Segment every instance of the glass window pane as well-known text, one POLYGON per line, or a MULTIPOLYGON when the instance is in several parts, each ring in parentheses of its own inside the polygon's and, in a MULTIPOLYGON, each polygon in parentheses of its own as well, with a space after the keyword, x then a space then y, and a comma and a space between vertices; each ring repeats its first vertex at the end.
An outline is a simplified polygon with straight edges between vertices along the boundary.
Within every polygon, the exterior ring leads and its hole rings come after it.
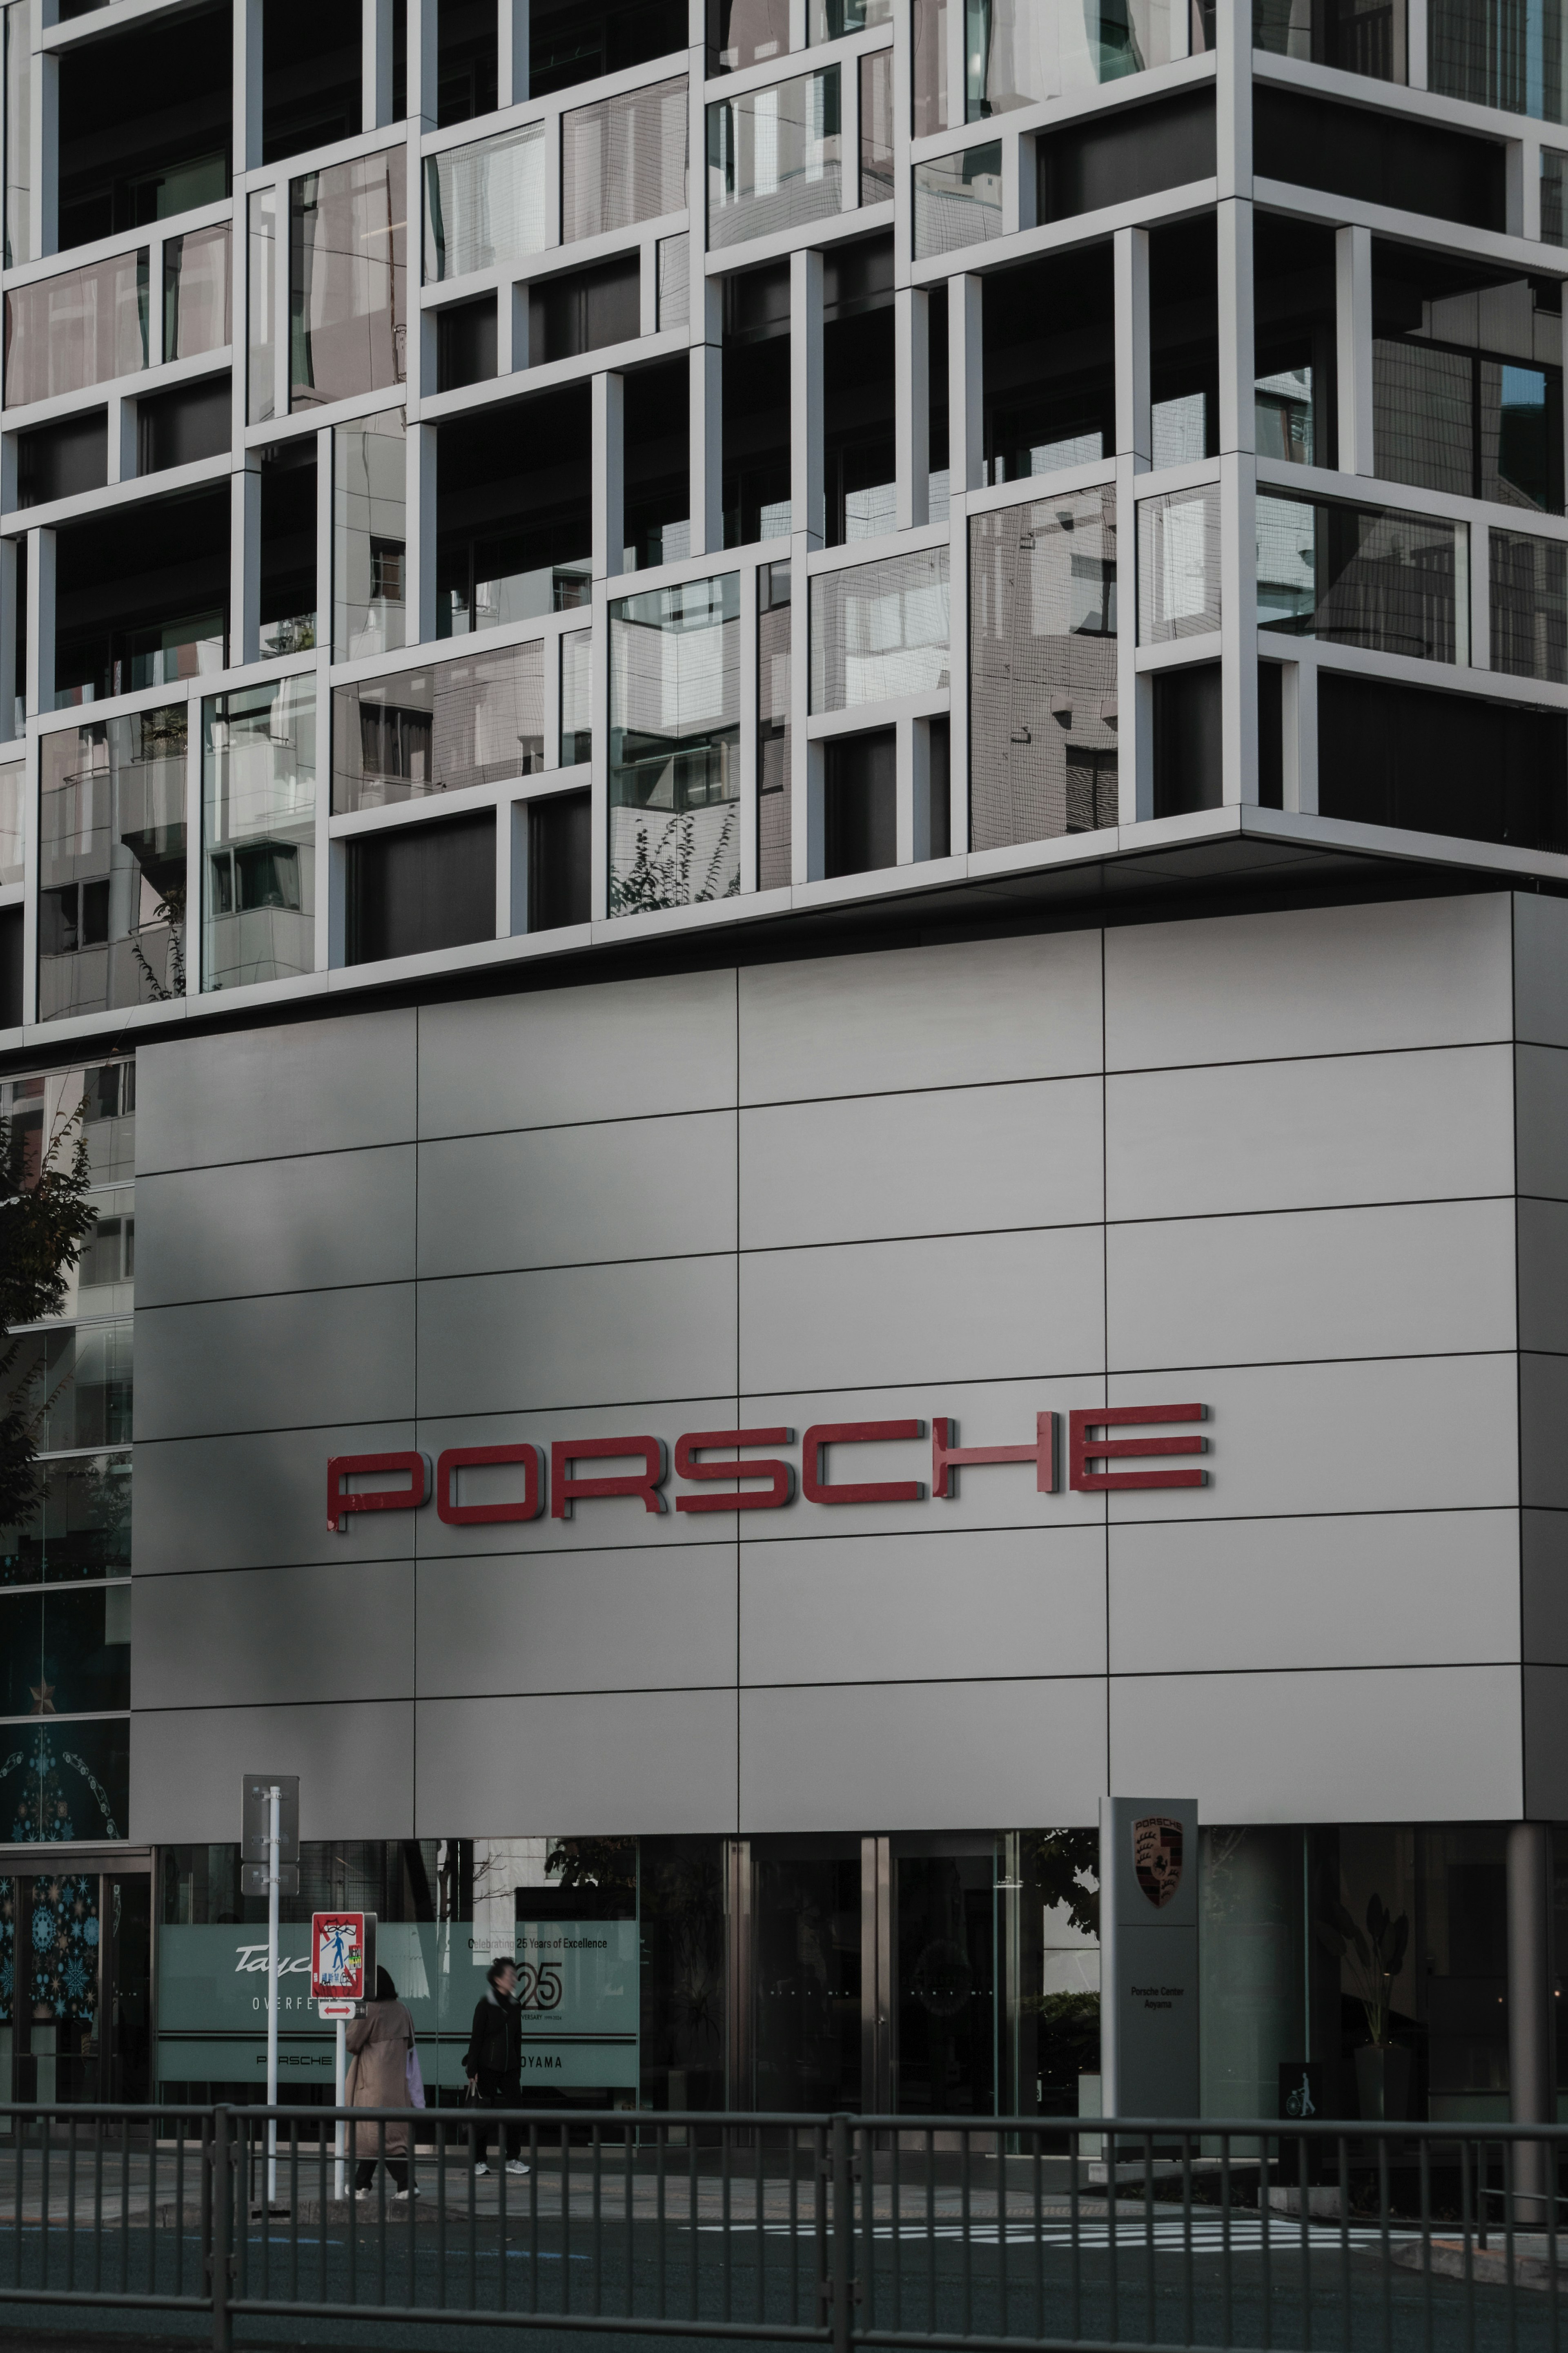
POLYGON ((950 674, 949 553, 945 546, 822 575, 811 582, 810 634, 810 707, 813 712, 837 711, 946 688, 950 674))
POLYGON ((544 766, 543 649, 538 641, 464 656, 334 690, 332 805, 334 812, 387 806, 540 772, 544 766))
MULTIPOLYGON (((790 48, 790 0, 721 0, 716 71, 739 71, 787 54, 790 48)), ((815 0, 819 19, 825 9, 825 0, 815 0)), ((817 31, 813 39, 827 38, 825 32, 817 31)))
POLYGON ((688 84, 680 78, 563 114, 562 121, 562 242, 568 243, 685 209, 688 202, 688 84))
POLYGON ((1556 5, 1521 9, 1506 0, 1433 0, 1429 18, 1428 87, 1436 93, 1556 122, 1564 121, 1564 67, 1562 13, 1556 5))
POLYGON ((407 322, 405 201, 402 148, 306 174, 290 184, 290 406, 297 410, 405 382, 407 322))
POLYGON ((40 1021, 184 995, 187 706, 184 703, 47 733, 40 743, 38 979, 40 1021))
POLYGON ((561 637, 561 722, 560 765, 564 767, 587 763, 592 757, 592 637, 589 631, 574 631, 561 637))
POLYGON ((1564 168, 1568 164, 1568 154, 1542 148, 1541 175, 1541 234, 1542 242, 1561 248, 1568 241, 1564 234, 1564 168))
POLYGON ((610 910, 616 915, 735 895, 739 890, 739 580, 732 573, 619 600, 610 606, 610 910))
POLYGON ((1563 512, 1562 293, 1556 280, 1520 276, 1379 240, 1373 245, 1373 384, 1376 472, 1386 479, 1554 513, 1563 512))
POLYGON ((990 240, 1002 235, 1002 162, 1000 142, 988 142, 917 164, 914 170, 915 258, 928 258, 990 240))
POLYGON ((148 253, 144 248, 14 290, 5 296, 5 400, 8 407, 73 392, 143 369, 148 364, 148 253))
POLYGON ((310 971, 314 967, 315 683, 305 676, 208 699, 204 707, 203 783, 204 888, 202 984, 205 988, 234 987, 310 971))
POLYGON ((5 9, 5 171, 4 233, 4 259, 5 268, 16 266, 30 257, 31 9, 24 0, 5 9))
POLYGON ((1260 494, 1257 504, 1259 626, 1375 650, 1449 662, 1467 659, 1468 533, 1464 526, 1442 520, 1260 494))
POLYGON ((893 198, 893 83, 891 50, 879 50, 861 58, 859 67, 860 81, 860 203, 867 206, 893 198))
POLYGON ((247 305, 248 422, 255 423, 271 418, 276 412, 275 324, 277 301, 276 259, 277 190, 270 187, 254 193, 248 197, 247 227, 247 305))
POLYGON ((1219 629, 1220 622, 1219 490, 1215 485, 1142 501, 1139 505, 1139 641, 1158 644, 1219 629))
POLYGON ((130 1444, 131 1440, 132 1324, 128 1321, 26 1333, 18 1338, 16 1358, 8 1390, 30 1411, 38 1411, 37 1441, 40 1453, 130 1444))
POLYGON ((1491 666, 1501 672, 1568 684, 1568 546, 1522 534, 1494 529, 1489 533, 1490 575, 1489 594, 1491 666))
POLYGON ((971 735, 971 844, 977 851, 1118 823, 1117 644, 1117 511, 1114 487, 1107 487, 981 514, 970 523, 971 735))
POLYGON ((164 248, 163 358, 168 362, 226 347, 230 340, 229 230, 226 224, 168 240, 164 248))
POLYGON ((837 66, 708 107, 708 196, 710 247, 725 248, 787 227, 838 213, 841 204, 839 69, 837 66))
POLYGON ((0 766, 0 885, 19 883, 22 880, 25 848, 26 766, 23 762, 9 762, 0 766))
POLYGON ((788 886, 793 876, 791 676, 792 655, 793 576, 789 562, 763 565, 758 571, 758 697, 759 889, 788 886))
POLYGON ((660 331, 689 322, 689 237, 682 234, 658 241, 658 323, 660 331))
POLYGON ((545 140, 543 124, 532 124, 492 138, 444 151, 426 162, 426 271, 427 278, 439 280, 511 262, 543 249, 545 243, 545 140))
POLYGON ((912 64, 912 132, 916 138, 933 135, 949 126, 947 45, 947 12, 950 0, 911 0, 912 64))
POLYGON ((1472 364, 1468 354, 1378 338, 1373 346, 1374 431, 1377 471, 1386 479, 1468 497, 1473 494, 1472 364))
POLYGON ((47 1472, 47 1491, 23 1522, 0 1529, 0 1584, 13 1585, 100 1577, 128 1572, 132 1564, 132 1457, 128 1452, 51 1461, 47 1472))
POLYGON ((405 643, 406 513, 404 412, 396 409, 335 427, 333 437, 333 654, 337 659, 353 659, 398 649, 405 643))

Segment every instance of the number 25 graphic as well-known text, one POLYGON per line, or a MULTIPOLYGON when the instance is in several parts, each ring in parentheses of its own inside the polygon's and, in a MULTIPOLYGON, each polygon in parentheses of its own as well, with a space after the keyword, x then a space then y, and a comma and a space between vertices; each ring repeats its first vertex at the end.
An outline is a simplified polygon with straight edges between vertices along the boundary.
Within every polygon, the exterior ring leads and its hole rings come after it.
POLYGON ((552 2010, 561 2005, 563 1989, 560 1964, 542 1963, 536 1967, 525 1962, 520 1966, 518 1993, 520 2004, 525 2010, 552 2010))

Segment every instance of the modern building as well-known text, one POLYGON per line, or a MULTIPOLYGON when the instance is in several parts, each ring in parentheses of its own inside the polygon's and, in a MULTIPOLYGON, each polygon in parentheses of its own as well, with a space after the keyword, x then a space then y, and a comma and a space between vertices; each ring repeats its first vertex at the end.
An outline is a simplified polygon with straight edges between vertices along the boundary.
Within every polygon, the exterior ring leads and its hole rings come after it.
POLYGON ((0 418, 0 1108, 42 1153, 80 1108, 98 1215, 63 1316, 19 1337, 15 1376, 40 1412, 47 1494, 0 1547, 0 2048, 24 2096, 257 2096, 263 2072, 262 1902, 240 1884, 241 1775, 300 1777, 302 1886, 286 1904, 283 2070, 301 2098, 331 2089, 331 2053, 299 1976, 311 1908, 365 1905, 447 2094, 488 1959, 522 1959, 530 2085, 583 2105, 1097 2113, 1097 1818, 1103 1795, 1198 1801, 1204 2110, 1270 2115, 1305 2067, 1326 2113, 1474 2120, 1557 2113, 1555 1923, 1568 1897, 1568 568, 1562 337, 1568 68, 1558 0, 16 0, 4 10, 5 386, 0 418), (1342 1938, 1391 1916, 1385 1989, 1342 1938))

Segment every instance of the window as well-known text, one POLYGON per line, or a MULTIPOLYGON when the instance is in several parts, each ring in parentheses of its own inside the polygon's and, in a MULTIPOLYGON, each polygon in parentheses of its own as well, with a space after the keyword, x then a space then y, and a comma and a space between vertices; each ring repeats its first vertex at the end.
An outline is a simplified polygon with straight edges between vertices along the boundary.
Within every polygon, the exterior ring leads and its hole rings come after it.
POLYGON ((163 360, 185 359, 228 345, 231 333, 229 251, 229 229, 226 224, 168 239, 163 248, 163 360))
POLYGON ((497 297, 489 294, 472 301, 453 304, 437 313, 437 386, 441 392, 495 378, 498 369, 497 297))
POLYGON ((1118 823, 1116 495, 1110 487, 989 512, 970 522, 971 844, 977 851, 1118 823))
POLYGON ((826 520, 825 543, 830 545, 891 533, 896 527, 896 443, 894 405, 894 240, 889 234, 835 245, 824 258, 823 427, 826 520))
POLYGON ((629 371, 624 380, 624 561, 626 571, 643 569, 687 556, 689 550, 689 370, 685 355, 656 365, 629 371))
POLYGON ((26 835, 26 764, 21 761, 10 761, 0 765, 0 886, 20 883, 23 880, 26 835))
POLYGON ((314 968, 314 852, 316 791, 315 682, 311 677, 293 678, 208 699, 204 705, 203 812, 205 873, 202 986, 209 989, 240 987, 310 971, 314 968))
POLYGON ((877 50, 863 57, 859 61, 860 113, 859 200, 864 206, 893 199, 893 79, 891 50, 877 50))
POLYGON ((530 91, 535 98, 686 49, 689 37, 687 0, 531 0, 529 17, 530 91))
POLYGON ((437 635, 445 638, 584 606, 590 601, 592 534, 591 389, 582 383, 521 400, 492 405, 449 420, 437 427, 437 635))
POLYGON ((618 915, 731 896, 740 890, 739 792, 739 580, 730 574, 622 599, 610 605, 610 913, 618 915))
POLYGON ((1202 88, 1178 97, 1101 117, 1095 115, 1037 142, 1039 218, 1051 222, 1213 177, 1215 167, 1214 98, 1211 89, 1202 88))
POLYGON ((1220 625, 1219 490, 1215 484, 1185 492, 1169 493, 1140 501, 1138 509, 1139 590, 1139 638, 1142 643, 1163 643, 1217 630, 1220 625))
POLYGON ((187 706, 184 703, 44 734, 40 745, 38 1017, 41 1021, 184 996, 187 706))
POLYGON ((910 0, 912 61, 912 129, 915 138, 929 137, 949 127, 947 15, 949 0, 910 0))
POLYGON ((70 45, 58 53, 58 243, 62 250, 227 198, 232 103, 231 9, 220 4, 149 17, 86 43, 70 45))
POLYGON ((791 527, 790 367, 790 274, 788 261, 728 276, 723 281, 722 445, 722 492, 726 547, 789 535, 791 527))
POLYGON ((269 419, 277 414, 277 189, 268 187, 249 194, 247 212, 247 421, 253 424, 269 419))
POLYGON ((897 807, 896 730, 888 728, 860 734, 829 738, 824 748, 824 871, 828 878, 881 870, 897 864, 897 807))
POLYGON ((791 699, 793 611, 792 565, 783 562, 762 566, 758 573, 758 698, 759 888, 765 890, 789 885, 793 871, 793 796, 791 699))
MULTIPOLYGON (((107 412, 101 408, 16 435, 17 504, 26 508, 103 487, 107 480, 107 412)), ((18 550, 18 562, 25 561, 25 552, 18 550)))
POLYGON ((1505 673, 1568 684, 1568 548, 1560 543, 1494 529, 1489 535, 1490 562, 1489 599, 1491 667, 1505 673))
POLYGON ((811 583, 810 706, 813 712, 837 711, 947 688, 950 670, 949 562, 946 545, 818 575, 811 583))
POLYGON ((1568 849, 1564 776, 1568 770, 1568 715, 1474 697, 1323 672, 1319 680, 1319 807, 1325 816, 1560 852, 1568 849))
POLYGON ((492 811, 447 819, 355 839, 348 848, 348 964, 358 965, 397 956, 425 955, 496 936, 495 826, 492 811))
POLYGON ((1253 45, 1263 50, 1398 83, 1408 79, 1406 0, 1253 0, 1253 45))
POLYGON ((403 412, 396 409, 333 428, 333 650, 336 659, 351 659, 395 649, 404 645, 405 623, 403 586, 403 553, 405 543, 405 460, 403 412))
POLYGON ((591 795, 584 790, 532 800, 527 806, 527 929, 531 933, 588 923, 591 913, 591 795))
POLYGON ((1269 177, 1370 202, 1502 232, 1506 226, 1504 150, 1500 143, 1426 121, 1348 105, 1258 83, 1253 91, 1255 154, 1269 163, 1269 177))
POLYGON ((543 648, 537 642, 468 654, 333 690, 332 807, 335 813, 386 806, 538 772, 544 766, 543 648))
POLYGON ((1540 199, 1542 241, 1561 248, 1568 240, 1564 234, 1564 167, 1568 165, 1568 154, 1542 147, 1542 151, 1540 199))
POLYGON ((1443 95, 1556 122, 1565 120, 1564 57, 1562 11, 1555 0, 1522 9, 1503 5, 1503 0, 1433 0, 1429 23, 1428 86, 1443 95))
POLYGON ((75 392, 144 369, 148 364, 149 255, 142 249, 13 290, 5 296, 5 400, 9 407, 75 392))
POLYGON ((562 119, 562 241, 566 244, 687 208, 688 84, 682 79, 664 82, 564 114, 562 119))
POLYGON ((546 241, 544 126, 537 122, 463 146, 449 148, 426 161, 426 274, 434 280, 459 277, 479 269, 508 265, 543 249, 546 241))
POLYGON ((5 173, 4 265, 9 269, 30 259, 30 218, 31 43, 32 14, 25 0, 16 0, 4 10, 5 74, 4 132, 5 155, 5 173))
POLYGON ((1375 469, 1384 478, 1553 513, 1563 512, 1562 322, 1559 281, 1526 279, 1437 259, 1379 240, 1373 247, 1373 384, 1375 469))
POLYGON ((1195 462, 1219 454, 1219 310, 1216 227, 1212 212, 1194 218, 1152 230, 1149 248, 1152 459, 1155 469, 1195 462))
POLYGON ((563 633, 560 641, 560 698, 561 729, 559 757, 563 768, 587 763, 592 758, 592 636, 586 630, 563 633))
POLYGON ((682 234, 658 240, 657 250, 657 315, 659 331, 688 324, 689 317, 689 236, 682 234))
POLYGON ((290 406, 305 408, 405 382, 407 315, 404 153, 399 148, 307 174, 290 184, 290 406))
POLYGON ((1333 465, 1337 447, 1334 391, 1336 380, 1336 269, 1333 230, 1261 211, 1257 216, 1254 256, 1256 447, 1259 457, 1284 463, 1333 465))
POLYGON ((1115 398, 1112 248, 1108 240, 1068 253, 1016 264, 987 275, 983 301, 983 385, 984 443, 987 481, 997 485, 1100 460, 1115 451, 1115 398))
POLYGON ((634 254, 581 272, 538 280, 530 289, 528 353, 529 364, 545 364, 639 337, 641 327, 641 279, 639 256, 634 254))
POLYGON ((1260 493, 1256 501, 1259 627, 1408 657, 1462 663, 1468 659, 1468 533, 1465 526, 1434 519, 1260 493))
POLYGON ((182 385, 137 403, 138 475, 144 476, 227 452, 230 446, 232 421, 230 384, 226 374, 191 385, 182 385))
POLYGON ((1220 807, 1222 798, 1222 717, 1220 665, 1216 662, 1157 671, 1153 680, 1153 813, 1157 818, 1220 807))
POLYGON ((260 565, 259 649, 263 657, 286 655, 311 649, 316 643, 318 540, 317 508, 318 470, 313 436, 296 437, 260 452, 260 565))
POLYGON ((719 249, 839 212, 841 202, 841 145, 838 67, 833 67, 708 107, 708 193, 710 245, 719 249))
POLYGON ((914 169, 914 233, 916 259, 925 259, 989 240, 1002 234, 1002 165, 1000 142, 977 145, 917 164, 914 169))

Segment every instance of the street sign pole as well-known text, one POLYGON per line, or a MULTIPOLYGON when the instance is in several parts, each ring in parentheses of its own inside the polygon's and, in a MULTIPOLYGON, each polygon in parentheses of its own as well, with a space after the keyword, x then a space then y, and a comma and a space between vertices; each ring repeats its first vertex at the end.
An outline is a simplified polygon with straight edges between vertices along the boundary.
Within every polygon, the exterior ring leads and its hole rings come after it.
POLYGON ((267 2098, 270 2111, 268 2127, 268 2202, 269 2207, 277 2202, 277 2119, 279 2051, 279 1976, 280 1789, 275 1781, 268 1788, 268 1995, 267 2066, 267 2098))
POLYGON ((345 2199, 345 2126, 342 2112, 346 2103, 346 2021, 341 2013, 337 2018, 335 2031, 335 2105, 339 2113, 335 2120, 334 2136, 334 2199, 341 2203, 345 2199))

